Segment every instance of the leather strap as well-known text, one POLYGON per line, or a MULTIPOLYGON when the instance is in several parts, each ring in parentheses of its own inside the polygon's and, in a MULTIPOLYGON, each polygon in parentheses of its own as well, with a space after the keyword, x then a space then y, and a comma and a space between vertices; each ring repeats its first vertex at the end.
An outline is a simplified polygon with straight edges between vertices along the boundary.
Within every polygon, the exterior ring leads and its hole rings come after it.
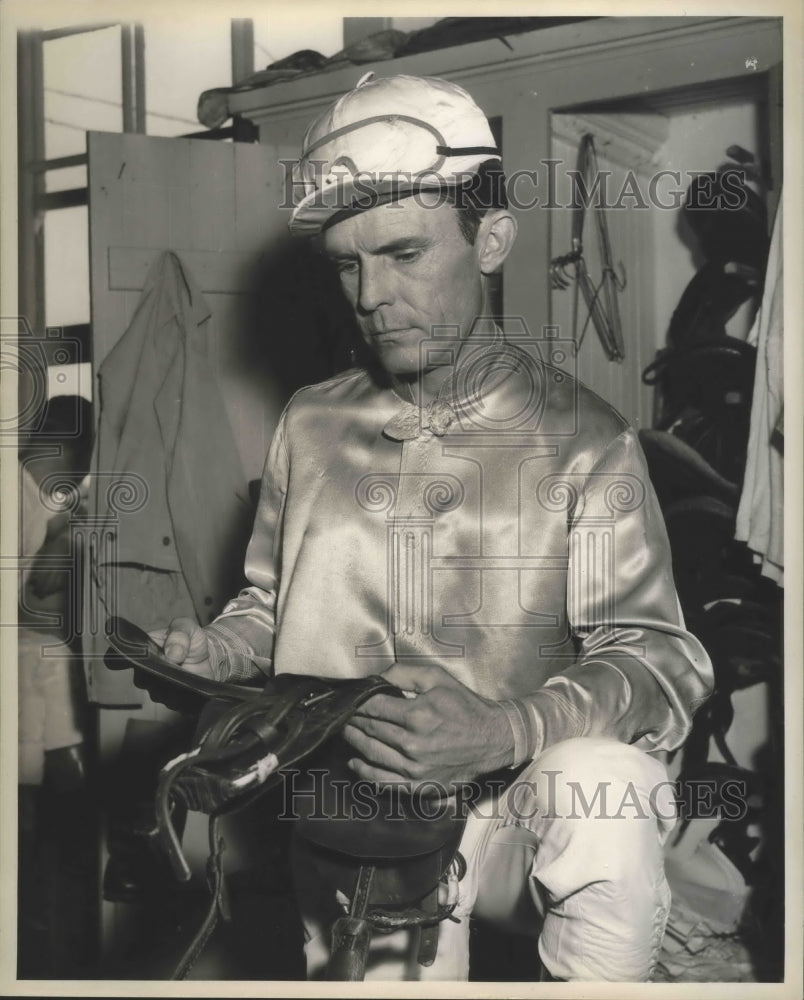
POLYGON ((215 930, 219 918, 227 922, 231 919, 231 915, 222 863, 222 854, 225 847, 225 842, 218 832, 219 821, 217 817, 211 817, 209 826, 210 854, 207 863, 207 880, 211 895, 211 900, 206 914, 202 923, 171 976, 171 980, 184 980, 187 976, 215 930))
MULTIPOLYGON (((420 965, 427 967, 433 964, 437 953, 439 933, 439 922, 435 922, 428 924, 422 924, 418 926, 417 960, 420 965)), ((422 903, 422 909, 432 914, 433 918, 437 921, 438 905, 438 886, 435 886, 422 903)))
POLYGON ((227 707, 209 727, 196 750, 171 762, 163 768, 157 790, 156 809, 160 837, 176 876, 183 881, 189 880, 190 872, 171 821, 172 806, 178 801, 192 809, 216 816, 243 808, 281 780, 281 772, 308 757, 342 727, 360 705, 379 690, 402 697, 401 690, 378 676, 349 681, 332 681, 322 678, 285 674, 275 678, 260 695, 227 707))
POLYGON ((363 981, 371 942, 372 930, 370 923, 366 918, 375 868, 370 865, 360 865, 354 894, 350 904, 349 915, 336 920, 332 930, 330 959, 327 968, 327 981, 363 981))

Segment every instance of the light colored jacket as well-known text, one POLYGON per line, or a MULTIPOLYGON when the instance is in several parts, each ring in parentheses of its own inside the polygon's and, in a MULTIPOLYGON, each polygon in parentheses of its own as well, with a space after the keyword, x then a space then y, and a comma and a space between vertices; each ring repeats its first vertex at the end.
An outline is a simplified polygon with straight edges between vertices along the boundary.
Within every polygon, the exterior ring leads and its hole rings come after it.
MULTIPOLYGON (((131 324, 99 368, 100 419, 94 472, 98 515, 118 520, 115 549, 103 572, 116 574, 116 613, 133 619, 144 628, 164 626, 175 616, 194 612, 201 625, 211 620, 242 583, 242 559, 254 515, 248 499, 247 483, 210 358, 212 348, 211 311, 178 254, 167 250, 153 261, 131 324), (110 484, 127 473, 144 486, 130 504, 121 503, 110 484), (157 575, 171 585, 159 587, 159 599, 151 620, 144 620, 148 597, 141 592, 157 575), (164 594, 176 594, 173 606, 164 594)), ((94 697, 114 703, 122 686, 131 687, 130 676, 103 671, 94 688, 94 697)))
POLYGON ((702 645, 685 629, 674 586, 666 531, 636 435, 617 412, 567 374, 498 342, 486 367, 497 376, 478 379, 484 365, 464 349, 455 375, 430 409, 421 411, 364 371, 354 370, 298 392, 283 413, 266 464, 258 513, 244 568, 250 584, 207 629, 217 678, 247 679, 274 671, 349 677, 379 672, 395 662, 438 664, 480 695, 501 701, 509 714, 520 761, 561 740, 582 735, 608 736, 649 750, 678 747, 689 731, 692 713, 712 692, 712 667, 702 645))

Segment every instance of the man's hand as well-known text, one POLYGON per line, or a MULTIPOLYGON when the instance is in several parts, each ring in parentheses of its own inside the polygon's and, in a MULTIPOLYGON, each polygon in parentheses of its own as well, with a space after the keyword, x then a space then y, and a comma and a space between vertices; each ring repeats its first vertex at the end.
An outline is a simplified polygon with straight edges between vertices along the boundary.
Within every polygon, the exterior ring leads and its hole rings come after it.
POLYGON ((151 631, 149 635, 163 650, 165 656, 187 671, 204 677, 213 678, 206 634, 202 628, 191 618, 176 618, 170 624, 168 628, 151 631))
POLYGON ((379 693, 366 702, 343 729, 344 737, 361 755, 350 761, 350 767, 360 778, 380 784, 402 784, 411 789, 425 781, 439 783, 450 793, 450 784, 466 782, 513 762, 513 736, 505 710, 495 702, 478 696, 439 666, 408 666, 395 664, 381 676, 416 696, 404 699, 379 693))

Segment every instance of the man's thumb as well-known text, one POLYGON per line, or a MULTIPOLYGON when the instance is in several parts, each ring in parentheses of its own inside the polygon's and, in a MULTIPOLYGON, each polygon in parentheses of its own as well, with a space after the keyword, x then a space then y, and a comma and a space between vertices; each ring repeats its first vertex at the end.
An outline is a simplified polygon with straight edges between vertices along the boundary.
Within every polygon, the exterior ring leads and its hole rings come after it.
POLYGON ((186 657, 189 645, 186 637, 181 634, 172 633, 166 640, 164 648, 164 653, 167 658, 178 664, 182 664, 186 657))

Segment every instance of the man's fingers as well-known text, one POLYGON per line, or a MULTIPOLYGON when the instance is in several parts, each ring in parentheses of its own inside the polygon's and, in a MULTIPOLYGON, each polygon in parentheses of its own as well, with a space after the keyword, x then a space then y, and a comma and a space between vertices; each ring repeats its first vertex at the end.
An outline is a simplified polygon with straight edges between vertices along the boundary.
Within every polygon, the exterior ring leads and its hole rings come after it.
POLYGON ((396 663, 381 674, 384 678, 404 690, 420 693, 428 691, 435 687, 450 683, 454 680, 443 668, 433 665, 421 665, 396 663))
POLYGON ((418 796, 421 803, 434 802, 438 804, 435 811, 429 814, 434 817, 444 814, 442 811, 448 808, 455 809, 456 798, 455 793, 433 781, 423 781, 412 779, 386 769, 374 766, 357 757, 348 761, 348 766, 354 773, 358 779, 369 782, 380 790, 390 787, 404 791, 412 796, 418 796))
POLYGON ((399 751, 405 755, 405 748, 409 741, 409 733, 398 725, 377 719, 355 714, 351 717, 349 725, 358 729, 366 735, 375 739, 382 743, 399 751))
POLYGON ((347 741, 351 745, 371 764, 397 774, 404 774, 409 775, 410 761, 392 747, 373 737, 368 735, 352 724, 347 724, 343 730, 343 735, 347 741))
POLYGON ((190 637, 183 632, 179 631, 171 631, 167 636, 164 645, 164 654, 170 660, 178 664, 182 664, 186 658, 190 645, 190 637))
POLYGON ((348 763, 349 768, 355 773, 358 778, 376 785, 382 788, 388 786, 401 787, 409 791, 413 784, 403 776, 384 769, 375 767, 358 758, 353 758, 348 763))
POLYGON ((200 627, 194 619, 187 617, 179 617, 171 620, 167 633, 180 632, 186 635, 191 640, 195 634, 201 631, 200 627))
POLYGON ((188 618, 175 618, 165 630, 155 630, 149 634, 157 641, 156 637, 159 632, 163 633, 163 652, 168 659, 178 664, 183 664, 187 661, 197 663, 208 658, 207 644, 205 634, 194 619, 188 618))
POLYGON ((409 700, 390 695, 380 693, 373 696, 356 711, 354 717, 371 718, 388 722, 404 728, 412 705, 409 700))

